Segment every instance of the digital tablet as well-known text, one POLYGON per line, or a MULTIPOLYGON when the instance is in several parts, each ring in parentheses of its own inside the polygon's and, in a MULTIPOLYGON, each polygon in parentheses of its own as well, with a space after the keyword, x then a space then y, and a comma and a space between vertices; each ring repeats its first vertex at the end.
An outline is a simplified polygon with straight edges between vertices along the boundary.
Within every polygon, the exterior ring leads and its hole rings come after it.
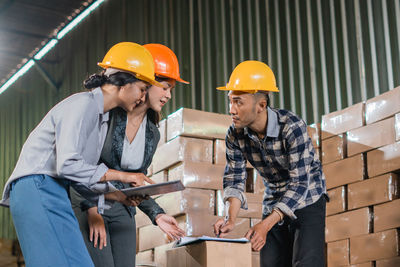
POLYGON ((170 193, 172 192, 184 190, 185 188, 180 180, 174 180, 176 181, 172 181, 154 184, 147 185, 143 186, 121 189, 121 192, 128 196, 143 196, 141 197, 156 195, 170 193))

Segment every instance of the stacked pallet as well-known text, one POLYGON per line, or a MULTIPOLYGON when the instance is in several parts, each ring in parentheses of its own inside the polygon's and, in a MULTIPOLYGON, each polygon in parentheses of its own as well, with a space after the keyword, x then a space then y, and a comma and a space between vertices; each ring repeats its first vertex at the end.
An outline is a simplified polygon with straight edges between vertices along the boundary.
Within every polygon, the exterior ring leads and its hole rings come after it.
POLYGON ((357 104, 343 110, 322 116, 322 162, 330 201, 327 205, 326 220, 327 266, 400 266, 399 248, 400 202, 398 198, 400 162, 400 86, 392 90, 365 102, 357 104))

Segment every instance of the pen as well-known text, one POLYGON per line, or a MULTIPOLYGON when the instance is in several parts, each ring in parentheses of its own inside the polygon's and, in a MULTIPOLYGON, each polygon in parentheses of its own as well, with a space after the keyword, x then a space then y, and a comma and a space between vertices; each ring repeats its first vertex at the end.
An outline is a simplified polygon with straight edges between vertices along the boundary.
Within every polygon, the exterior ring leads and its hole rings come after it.
MULTIPOLYGON (((225 210, 224 223, 221 227, 221 228, 226 224, 229 219, 229 211, 230 203, 231 202, 227 201, 225 203, 225 210)), ((217 236, 219 239, 220 234, 218 234, 217 236)))

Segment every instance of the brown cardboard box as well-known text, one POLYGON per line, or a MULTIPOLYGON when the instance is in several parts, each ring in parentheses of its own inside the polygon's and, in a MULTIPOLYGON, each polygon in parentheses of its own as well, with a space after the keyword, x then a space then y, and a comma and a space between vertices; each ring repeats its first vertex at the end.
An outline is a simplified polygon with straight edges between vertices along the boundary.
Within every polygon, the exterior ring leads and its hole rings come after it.
POLYGON ((345 240, 341 240, 333 242, 327 243, 327 262, 328 267, 333 266, 340 266, 349 265, 350 261, 349 260, 349 250, 350 252, 349 243, 349 239, 343 239, 345 240))
POLYGON ((205 162, 212 163, 213 157, 213 140, 198 139, 186 137, 178 137, 166 143, 158 148, 153 158, 153 172, 156 173, 164 169, 177 163, 182 161, 201 162, 205 162))
POLYGON ((147 225, 142 227, 138 228, 139 236, 139 241, 137 244, 138 251, 143 251, 151 249, 168 243, 169 242, 167 237, 158 226, 152 225, 147 225))
POLYGON ((225 140, 218 139, 214 141, 214 164, 226 165, 226 147, 225 140))
POLYGON ((263 194, 265 191, 265 186, 263 180, 264 180, 262 176, 254 169, 254 181, 253 179, 254 187, 254 194, 263 194))
POLYGON ((321 127, 320 123, 313 123, 315 124, 308 125, 307 128, 308 133, 312 141, 314 148, 318 149, 321 145, 321 137, 320 135, 321 127))
POLYGON ((250 227, 254 227, 254 226, 262 221, 262 219, 260 218, 250 218, 250 227))
POLYGON ((385 259, 376 261, 376 267, 391 267, 400 266, 400 257, 395 257, 393 258, 385 259))
POLYGON ((366 101, 366 123, 369 124, 384 119, 393 115, 400 112, 400 86, 392 90, 370 99, 366 101))
POLYGON ((185 246, 184 247, 174 248, 167 251, 167 266, 170 267, 211 267, 219 267, 223 266, 236 267, 251 266, 252 262, 251 243, 241 243, 219 242, 211 241, 206 241, 204 242, 196 243, 185 246))
MULTIPOLYGON (((238 217, 241 218, 262 218, 262 209, 263 195, 259 194, 245 193, 247 200, 248 205, 248 209, 247 210, 241 209, 239 211, 238 217)), ((216 193, 216 212, 217 216, 224 216, 225 214, 225 204, 223 201, 223 191, 219 189, 216 193)))
POLYGON ((375 267, 373 264, 373 262, 364 262, 366 263, 356 264, 349 265, 349 267, 375 267))
POLYGON ((161 196, 157 199, 157 203, 164 209, 167 214, 174 216, 185 213, 194 212, 201 212, 205 214, 214 215, 215 197, 215 191, 213 190, 186 188, 185 190, 171 193, 161 196))
POLYGON ((346 157, 346 138, 344 134, 339 135, 335 136, 323 140, 321 149, 322 151, 322 162, 324 165, 329 163, 343 159, 346 157))
POLYGON ((149 177, 153 175, 153 165, 151 164, 147 170, 147 176, 149 177))
POLYGON ((256 252, 252 251, 252 263, 251 267, 260 267, 260 252, 256 252))
POLYGON ((397 197, 398 191, 398 175, 392 173, 387 174, 348 185, 348 209, 355 209, 361 207, 369 206, 385 202, 390 201, 397 197))
POLYGON ((326 214, 327 216, 342 212, 346 210, 346 188, 343 186, 341 186, 330 190, 328 190, 328 193, 330 201, 326 203, 326 214))
POLYGON ((325 230, 326 242, 330 242, 339 240, 359 235, 367 234, 371 232, 370 226, 371 216, 368 208, 364 208, 356 210, 347 212, 335 215, 330 216, 326 218, 326 228, 325 230))
POLYGON ((396 114, 395 117, 395 133, 396 131, 395 137, 396 141, 400 141, 400 113, 398 114, 396 114))
POLYGON ((394 117, 392 117, 387 119, 353 130, 347 132, 347 154, 349 157, 356 154, 374 149, 383 146, 394 143, 395 141, 395 124, 394 117))
POLYGON ((224 139, 227 131, 232 122, 229 115, 221 114, 214 113, 191 109, 186 108, 182 108, 169 115, 167 121, 167 139, 168 141, 180 135, 200 138, 213 139, 219 138, 220 139, 224 139))
POLYGON ((158 145, 158 147, 166 143, 167 126, 167 121, 168 120, 164 119, 159 122, 159 129, 158 127, 160 134, 160 139, 158 145))
POLYGON ((323 167, 323 171, 325 175, 327 189, 329 189, 355 182, 363 180, 365 176, 364 157, 362 153, 358 155, 325 165, 323 167))
POLYGON ((400 141, 392 144, 376 149, 367 153, 368 175, 372 177, 400 169, 400 141))
POLYGON ((374 230, 375 232, 379 232, 388 229, 400 227, 400 199, 398 199, 393 201, 379 205, 374 206, 374 230))
MULTIPOLYGON (((180 216, 176 218, 180 227, 185 230, 187 236, 200 236, 204 235, 209 236, 215 236, 213 228, 214 223, 221 217, 199 213, 191 213, 180 216)), ((237 218, 235 223, 235 227, 232 232, 231 232, 225 237, 230 238, 239 238, 243 237, 249 229, 250 225, 250 219, 246 218, 237 218)))
POLYGON ((154 253, 152 249, 144 251, 143 251, 136 254, 136 264, 142 265, 147 264, 153 264, 154 262, 154 253))
POLYGON ((398 234, 397 229, 393 229, 382 232, 359 236, 350 238, 350 258, 351 264, 363 263, 364 262, 382 259, 398 256, 399 251, 398 234))
POLYGON ((166 251, 173 248, 174 244, 173 242, 172 242, 165 245, 159 246, 155 248, 154 249, 154 261, 157 267, 166 267, 167 265, 167 258, 166 251))
POLYGON ((152 175, 150 178, 155 182, 158 183, 166 182, 168 179, 168 175, 167 171, 163 171, 165 170, 161 171, 152 175))
POLYGON ((168 174, 168 181, 177 180, 181 180, 185 187, 199 188, 210 189, 216 189, 214 190, 222 189, 223 185, 223 177, 225 166, 223 165, 218 165, 207 163, 187 162, 183 162, 176 165, 169 169, 168 174))
POLYGON ((322 140, 332 136, 344 133, 350 130, 358 128, 365 125, 364 120, 364 103, 359 103, 344 109, 330 113, 322 116, 321 129, 321 134, 322 140))
POLYGON ((136 208, 136 213, 135 218, 136 228, 140 228, 141 227, 152 224, 152 223, 148 216, 138 208, 136 208))

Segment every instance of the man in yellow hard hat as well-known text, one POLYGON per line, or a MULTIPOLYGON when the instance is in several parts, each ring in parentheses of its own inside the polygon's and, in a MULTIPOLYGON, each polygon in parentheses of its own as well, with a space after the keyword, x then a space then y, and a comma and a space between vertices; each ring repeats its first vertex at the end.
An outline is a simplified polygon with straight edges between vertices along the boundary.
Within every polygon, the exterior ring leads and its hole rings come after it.
POLYGON ((229 205, 228 215, 225 219, 219 219, 214 225, 214 231, 217 236, 223 237, 233 230, 238 213, 240 208, 247 209, 247 201, 244 192, 246 176, 246 161, 250 162, 263 178, 265 189, 263 204, 263 220, 248 230, 246 236, 251 242, 253 250, 260 251, 260 260, 261 266, 275 267, 294 266, 324 266, 324 239, 326 192, 325 179, 320 162, 307 132, 306 122, 290 111, 269 107, 269 92, 279 92, 272 70, 264 63, 257 61, 244 61, 237 66, 232 73, 228 84, 224 87, 218 87, 219 90, 229 90, 230 111, 233 123, 228 130, 226 136, 226 152, 227 164, 225 170, 223 182, 224 190, 224 199, 229 205))

